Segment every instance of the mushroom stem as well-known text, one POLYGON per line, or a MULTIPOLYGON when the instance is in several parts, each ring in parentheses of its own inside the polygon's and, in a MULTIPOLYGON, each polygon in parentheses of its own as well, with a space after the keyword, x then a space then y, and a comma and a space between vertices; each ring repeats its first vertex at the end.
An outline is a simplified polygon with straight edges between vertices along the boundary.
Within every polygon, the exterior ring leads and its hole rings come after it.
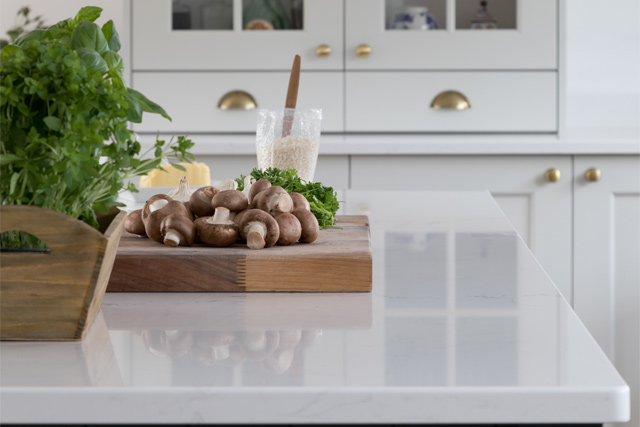
POLYGON ((164 239, 163 243, 169 246, 174 247, 179 246, 181 242, 182 238, 182 237, 179 233, 174 230, 168 230, 164 238, 164 239))
POLYGON ((207 221, 213 224, 219 224, 232 222, 229 217, 231 211, 227 208, 221 207, 216 207, 214 215, 211 220, 207 221))
POLYGON ((150 204, 149 207, 149 212, 153 212, 162 208, 168 204, 170 200, 164 199, 158 199, 150 204))
POLYGON ((215 360, 222 360, 226 359, 230 357, 230 346, 228 345, 220 345, 212 347, 213 355, 215 360))
POLYGON ((273 194, 267 202, 266 207, 270 213, 275 212, 291 212, 293 204, 291 197, 287 194, 273 194))
POLYGON ((256 221, 252 221, 247 224, 245 228, 245 233, 247 236, 247 244, 250 249, 261 249, 265 247, 265 242, 264 238, 266 234, 266 228, 264 224, 256 221))

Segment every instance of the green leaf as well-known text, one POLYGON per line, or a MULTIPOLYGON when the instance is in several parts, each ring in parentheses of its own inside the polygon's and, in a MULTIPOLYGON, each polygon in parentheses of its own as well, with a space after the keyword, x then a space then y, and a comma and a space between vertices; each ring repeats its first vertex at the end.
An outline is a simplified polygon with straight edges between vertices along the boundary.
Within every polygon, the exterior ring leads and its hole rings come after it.
POLYGON ((127 117, 128 120, 135 123, 141 123, 142 119, 142 113, 143 109, 136 99, 128 90, 126 96, 125 94, 125 99, 128 104, 128 107, 126 111, 127 117))
POLYGON ((52 40, 59 40, 64 36, 70 34, 74 27, 73 20, 71 18, 64 20, 60 21, 47 29, 44 38, 52 40))
POLYGON ((91 6, 87 6, 82 8, 76 15, 73 21, 75 27, 83 21, 88 21, 92 22, 96 20, 100 16, 103 9, 99 7, 91 6))
POLYGON ((48 127, 52 130, 56 131, 60 131, 62 128, 62 124, 59 118, 52 116, 48 116, 43 119, 43 120, 47 126, 48 127))
POLYGON ((0 165, 5 165, 21 159, 22 158, 13 154, 0 154, 0 165))
POLYGON ((88 21, 83 21, 75 28, 71 34, 71 39, 70 44, 72 49, 76 50, 80 48, 90 48, 96 51, 101 55, 108 51, 109 47, 106 39, 99 26, 92 22, 88 21))
POLYGON ((109 45, 109 49, 115 52, 119 51, 121 47, 121 43, 119 37, 119 35, 112 20, 110 20, 102 26, 102 31, 109 45))
POLYGON ((24 46, 27 42, 35 40, 41 40, 44 36, 46 32, 46 30, 41 29, 38 29, 31 31, 28 33, 23 35, 17 39, 15 40, 14 44, 18 46, 24 46))
POLYGON ((96 71, 103 74, 109 71, 109 67, 107 63, 103 57, 97 52, 91 48, 78 48, 76 51, 78 55, 83 61, 87 67, 96 71))
POLYGON ((143 111, 152 113, 159 114, 171 121, 171 117, 167 114, 165 110, 157 104, 147 98, 141 93, 133 89, 127 89, 127 95, 129 95, 139 102, 139 104, 143 111))
POLYGON ((14 172, 11 177, 10 184, 9 194, 14 194, 17 181, 19 177, 19 173, 18 172, 14 172))
POLYGON ((177 169, 182 171, 186 171, 186 168, 183 166, 179 164, 175 163, 171 163, 171 166, 177 169))
POLYGON ((113 51, 107 51, 103 56, 103 58, 106 62, 108 66, 110 72, 118 76, 122 76, 124 69, 124 62, 121 56, 117 53, 113 51))

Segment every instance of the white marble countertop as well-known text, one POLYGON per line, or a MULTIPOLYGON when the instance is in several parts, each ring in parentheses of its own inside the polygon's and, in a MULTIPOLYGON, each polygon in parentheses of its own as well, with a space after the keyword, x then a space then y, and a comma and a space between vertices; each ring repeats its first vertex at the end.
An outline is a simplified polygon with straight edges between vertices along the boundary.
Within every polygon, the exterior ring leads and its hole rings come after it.
POLYGON ((107 294, 100 314, 84 341, 78 343, 8 342, 0 343, 0 423, 173 423, 177 424, 216 423, 595 423, 625 421, 629 415, 629 389, 488 194, 480 192, 347 192, 345 212, 370 215, 373 250, 373 293, 354 294, 107 294))
MULTIPOLYGON (((409 155, 413 154, 428 155, 611 155, 640 154, 640 139, 632 133, 610 138, 609 133, 600 133, 559 139, 556 135, 431 135, 409 134, 322 134, 320 141, 320 155, 409 155)), ((193 134, 189 136, 196 144, 191 151, 197 155, 255 155, 255 134, 227 135, 193 134)), ((155 139, 156 135, 141 134, 140 139, 144 147, 148 147, 155 139)), ((170 139, 171 135, 162 135, 162 139, 170 139)))

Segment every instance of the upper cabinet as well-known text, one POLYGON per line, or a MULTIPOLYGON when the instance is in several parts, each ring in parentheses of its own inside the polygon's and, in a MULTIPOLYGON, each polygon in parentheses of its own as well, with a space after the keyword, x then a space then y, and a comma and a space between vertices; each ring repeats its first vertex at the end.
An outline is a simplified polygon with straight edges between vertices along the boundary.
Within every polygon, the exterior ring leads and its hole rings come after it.
POLYGON ((346 68, 350 70, 555 70, 557 66, 557 0, 440 0, 390 0, 374 2, 370 0, 345 0, 346 27, 345 32, 346 68))
POLYGON ((133 70, 197 70, 218 71, 241 70, 289 70, 295 53, 301 55, 305 70, 341 70, 343 66, 343 0, 133 0, 133 70))

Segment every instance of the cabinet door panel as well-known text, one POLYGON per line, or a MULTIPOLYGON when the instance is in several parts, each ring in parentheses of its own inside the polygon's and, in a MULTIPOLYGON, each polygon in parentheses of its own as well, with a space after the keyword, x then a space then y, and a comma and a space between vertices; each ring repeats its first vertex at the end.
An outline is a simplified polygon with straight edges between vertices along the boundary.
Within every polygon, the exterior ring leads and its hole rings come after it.
POLYGON ((385 8, 381 1, 361 0, 346 0, 346 44, 346 68, 350 70, 459 70, 463 69, 484 70, 506 69, 511 70, 553 70, 557 68, 557 0, 518 0, 516 6, 516 29, 505 29, 482 31, 450 28, 455 20, 454 1, 447 2, 447 15, 454 18, 439 23, 440 30, 421 31, 411 30, 385 30, 385 8), (363 59, 356 54, 357 47, 364 43, 371 47, 371 55, 363 59))
MULTIPOLYGON (((134 125, 134 130, 142 132, 255 132, 259 108, 276 109, 283 108, 289 77, 289 72, 260 73, 192 72, 135 72, 133 76, 133 87, 164 107, 172 118, 172 122, 156 115, 145 114, 141 124, 134 125), (222 110, 217 107, 219 101, 228 91, 243 90, 252 95, 258 104, 258 109, 249 110, 222 110)), ((297 108, 321 108, 323 112, 322 131, 337 132, 343 131, 343 81, 342 74, 338 72, 302 72, 297 108)))
POLYGON ((489 190, 515 227, 567 300, 571 301, 571 178, 571 158, 567 156, 540 156, 530 157, 492 156, 480 157, 457 156, 351 156, 351 190, 392 190, 396 189, 415 190, 489 190), (554 183, 544 181, 544 172, 551 167, 559 168, 566 178, 554 183))
POLYGON ((636 156, 576 156, 574 168, 575 203, 574 242, 575 263, 574 282, 574 309, 599 344, 612 361, 631 389, 632 413, 631 425, 637 426, 640 422, 639 396, 640 392, 640 274, 640 158, 636 156), (601 172, 600 181, 586 181, 585 172, 591 168, 598 168, 601 172))
POLYGON ((557 104, 556 100, 557 76, 554 72, 356 72, 346 72, 346 131, 401 132, 553 132, 557 130, 557 104), (431 103, 438 94, 449 90, 456 90, 468 98, 471 108, 462 110, 432 108, 431 103))
MULTIPOLYGON (((254 31, 244 31, 240 29, 241 19, 235 18, 235 30, 172 30, 172 2, 168 0, 133 0, 133 70, 289 70, 295 54, 301 55, 304 70, 335 70, 343 68, 343 6, 341 0, 305 0, 304 5, 304 30, 254 31), (333 52, 323 59, 316 54, 316 48, 323 43, 329 45, 333 52)), ((242 8, 242 1, 234 0, 234 13, 238 14, 242 8)))

